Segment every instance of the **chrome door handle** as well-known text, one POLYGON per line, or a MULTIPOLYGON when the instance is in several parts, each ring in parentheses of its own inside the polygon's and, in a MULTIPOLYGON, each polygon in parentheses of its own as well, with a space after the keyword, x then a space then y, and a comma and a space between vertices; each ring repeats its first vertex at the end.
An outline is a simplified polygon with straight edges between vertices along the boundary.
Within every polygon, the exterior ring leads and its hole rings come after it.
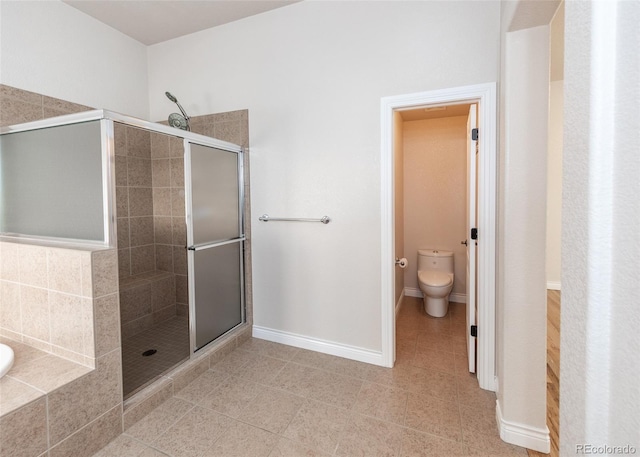
POLYGON ((465 244, 463 245, 468 246, 468 244, 467 240, 461 241, 461 244, 465 244))

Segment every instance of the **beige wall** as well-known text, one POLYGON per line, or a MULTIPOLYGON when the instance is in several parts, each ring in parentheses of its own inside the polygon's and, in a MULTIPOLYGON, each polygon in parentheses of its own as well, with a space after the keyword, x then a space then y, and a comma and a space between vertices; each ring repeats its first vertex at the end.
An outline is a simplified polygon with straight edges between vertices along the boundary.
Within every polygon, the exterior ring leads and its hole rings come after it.
MULTIPOLYGON (((393 135, 394 141, 394 198, 395 220, 395 257, 400 258, 405 257, 404 240, 404 162, 403 139, 402 131, 403 123, 401 116, 399 112, 394 112, 394 131, 393 135)), ((395 300, 397 304, 404 288, 404 282, 405 270, 396 265, 395 274, 395 300)))
POLYGON ((405 122, 403 126, 404 172, 405 255, 409 261, 409 265, 405 270, 404 287, 419 288, 417 277, 417 249, 428 248, 454 251, 455 275, 453 293, 465 294, 466 282, 465 273, 466 251, 461 241, 465 239, 466 227, 466 130, 467 116, 452 117, 405 122))

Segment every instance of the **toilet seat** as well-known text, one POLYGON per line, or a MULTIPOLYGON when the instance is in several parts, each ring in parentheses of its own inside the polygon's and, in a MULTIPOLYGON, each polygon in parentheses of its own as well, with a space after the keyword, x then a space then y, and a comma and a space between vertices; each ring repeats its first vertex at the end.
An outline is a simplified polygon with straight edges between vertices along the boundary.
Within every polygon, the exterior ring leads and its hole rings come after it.
POLYGON ((419 282, 425 285, 436 287, 448 286, 453 283, 453 279, 451 274, 446 273, 438 271, 418 271, 418 276, 419 282))

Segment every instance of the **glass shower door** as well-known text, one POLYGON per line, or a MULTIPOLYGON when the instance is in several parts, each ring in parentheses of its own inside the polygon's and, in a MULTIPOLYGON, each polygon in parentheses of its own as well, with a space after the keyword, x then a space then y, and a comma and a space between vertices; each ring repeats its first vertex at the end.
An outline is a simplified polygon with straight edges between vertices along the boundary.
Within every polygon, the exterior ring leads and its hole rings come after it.
POLYGON ((244 239, 242 213, 242 181, 241 154, 185 141, 185 166, 188 176, 185 184, 187 201, 187 233, 189 280, 189 295, 191 322, 192 352, 198 350, 244 321, 243 243, 244 239))

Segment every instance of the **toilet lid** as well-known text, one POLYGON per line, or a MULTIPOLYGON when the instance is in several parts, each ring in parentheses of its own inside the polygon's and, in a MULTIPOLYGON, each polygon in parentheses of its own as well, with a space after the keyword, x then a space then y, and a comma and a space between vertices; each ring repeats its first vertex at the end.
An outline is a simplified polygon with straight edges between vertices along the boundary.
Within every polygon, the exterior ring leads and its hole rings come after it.
POLYGON ((450 274, 438 271, 418 271, 418 278, 420 282, 430 286, 446 286, 452 283, 450 274))

